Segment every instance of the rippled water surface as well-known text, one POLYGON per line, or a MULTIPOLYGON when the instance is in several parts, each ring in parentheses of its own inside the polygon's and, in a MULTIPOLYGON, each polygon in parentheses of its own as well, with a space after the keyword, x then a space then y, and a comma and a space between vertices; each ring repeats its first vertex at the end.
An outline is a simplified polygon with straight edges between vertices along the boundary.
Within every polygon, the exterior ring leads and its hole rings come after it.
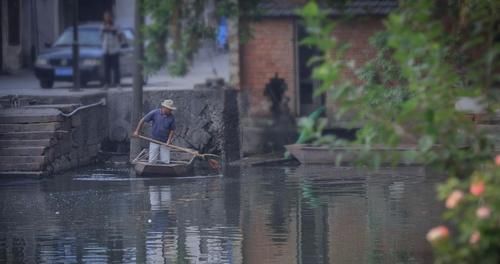
POLYGON ((419 168, 382 169, 374 173, 352 168, 302 167, 260 167, 228 169, 223 176, 186 178, 182 179, 134 178, 127 168, 89 168, 61 175, 42 181, 0 179, 0 263, 265 263, 428 263, 432 260, 430 249, 424 238, 427 230, 439 222, 440 206, 435 200, 435 186, 439 179, 419 168))

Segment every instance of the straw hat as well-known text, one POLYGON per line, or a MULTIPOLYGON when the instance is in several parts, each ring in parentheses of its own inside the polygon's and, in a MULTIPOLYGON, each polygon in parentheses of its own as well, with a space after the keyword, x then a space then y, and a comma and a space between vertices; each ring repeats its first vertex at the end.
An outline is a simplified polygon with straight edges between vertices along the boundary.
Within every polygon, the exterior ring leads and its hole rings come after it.
POLYGON ((176 107, 174 107, 174 103, 173 100, 167 99, 168 100, 164 100, 161 104, 161 106, 172 110, 176 110, 176 107))

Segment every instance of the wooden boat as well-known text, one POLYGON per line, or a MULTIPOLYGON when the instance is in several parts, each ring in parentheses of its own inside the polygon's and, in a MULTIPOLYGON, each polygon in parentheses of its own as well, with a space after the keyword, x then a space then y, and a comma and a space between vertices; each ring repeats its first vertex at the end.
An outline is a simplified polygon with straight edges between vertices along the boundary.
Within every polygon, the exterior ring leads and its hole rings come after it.
MULTIPOLYGON (((349 146, 339 146, 335 147, 321 146, 316 146, 305 144, 293 144, 285 146, 288 152, 298 160, 302 164, 336 164, 338 160, 343 164, 352 164, 359 158, 362 148, 349 146)), ((417 147, 414 145, 401 145, 397 147, 372 146, 372 151, 377 152, 382 155, 398 155, 404 158, 399 161, 399 165, 413 165, 420 164, 420 162, 405 159, 403 153, 407 151, 413 150, 417 147)), ((386 163, 383 160, 382 163, 386 163)))
POLYGON ((132 162, 137 176, 147 176, 170 177, 183 177, 192 175, 193 171, 193 161, 197 157, 193 155, 187 156, 180 153, 175 153, 175 151, 171 151, 171 156, 176 159, 167 164, 158 162, 156 163, 148 163, 148 155, 149 151, 145 149, 140 152, 140 153, 132 162))

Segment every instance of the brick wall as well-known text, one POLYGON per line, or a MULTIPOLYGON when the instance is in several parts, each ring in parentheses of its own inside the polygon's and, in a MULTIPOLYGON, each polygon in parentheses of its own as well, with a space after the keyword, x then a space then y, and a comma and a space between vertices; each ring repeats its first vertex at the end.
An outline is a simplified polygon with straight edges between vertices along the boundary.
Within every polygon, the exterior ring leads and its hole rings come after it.
MULTIPOLYGON (((292 135, 288 138, 285 132, 274 123, 270 121, 270 100, 264 96, 264 90, 267 83, 277 73, 279 77, 284 79, 288 86, 286 93, 290 110, 295 115, 297 111, 296 97, 299 93, 296 83, 296 48, 294 22, 292 18, 263 18, 259 21, 252 22, 251 27, 253 37, 247 42, 241 45, 240 53, 241 99, 241 105, 242 122, 241 126, 242 140, 242 154, 262 153, 270 149, 274 149, 279 145, 291 143, 297 138, 292 135)), ((348 42, 351 48, 347 52, 346 56, 348 60, 354 60, 357 66, 362 65, 375 55, 375 49, 369 45, 369 38, 376 32, 383 29, 382 18, 372 17, 358 18, 348 21, 339 22, 334 33, 339 40, 348 42)), ((336 111, 335 105, 327 100, 327 116, 331 121, 336 111)), ((353 73, 345 72, 344 78, 354 78, 353 73)), ((333 122, 328 126, 343 126, 343 123, 333 122)), ((293 128, 285 128, 295 132, 293 128)), ((347 115, 345 120, 350 119, 347 115)))
MULTIPOLYGON (((383 24, 382 22, 383 18, 379 17, 361 17, 338 23, 336 28, 333 33, 335 37, 339 39, 340 41, 349 43, 349 48, 346 53, 346 60, 354 60, 357 67, 361 66, 375 56, 376 51, 370 44, 370 38, 375 33, 383 29, 383 24)), ((344 76, 348 78, 352 78, 354 77, 352 72, 348 72, 344 76)))
MULTIPOLYGON (((377 32, 383 30, 383 17, 359 17, 347 21, 339 22, 334 31, 334 36, 341 41, 349 43, 349 48, 346 52, 345 57, 348 60, 354 60, 356 67, 360 67, 363 65, 376 55, 376 51, 374 47, 370 45, 370 38, 377 32)), ((331 101, 327 99, 327 115, 331 121, 336 108, 331 101)), ((355 78, 353 72, 347 71, 342 75, 346 78, 351 78, 354 82, 359 84, 361 82, 355 78)), ((347 120, 349 119, 349 113, 342 119, 347 120)))
POLYGON ((269 81, 277 73, 279 77, 284 79, 288 87, 286 94, 290 98, 289 105, 290 109, 294 112, 295 90, 295 56, 293 20, 289 19, 265 19, 261 21, 252 22, 251 26, 252 38, 247 42, 243 44, 240 51, 241 57, 241 87, 248 99, 248 113, 242 113, 251 116, 269 116, 270 100, 264 96, 264 90, 266 85, 269 81))
MULTIPOLYGON (((250 24, 253 36, 248 42, 243 44, 241 50, 241 87, 246 96, 248 115, 256 117, 269 116, 270 101, 263 94, 265 86, 276 73, 285 80, 288 86, 287 95, 290 99, 289 106, 292 112, 296 113, 295 98, 298 93, 295 80, 295 61, 294 24, 292 18, 264 19, 250 24)), ((338 39, 349 43, 350 47, 345 56, 349 60, 354 60, 357 66, 361 66, 375 55, 375 50, 369 43, 369 39, 374 33, 383 29, 382 17, 361 17, 338 23, 334 34, 338 39)), ((343 77, 354 78, 354 73, 346 72, 343 77)), ((328 105, 329 111, 334 111, 334 106, 328 105)))

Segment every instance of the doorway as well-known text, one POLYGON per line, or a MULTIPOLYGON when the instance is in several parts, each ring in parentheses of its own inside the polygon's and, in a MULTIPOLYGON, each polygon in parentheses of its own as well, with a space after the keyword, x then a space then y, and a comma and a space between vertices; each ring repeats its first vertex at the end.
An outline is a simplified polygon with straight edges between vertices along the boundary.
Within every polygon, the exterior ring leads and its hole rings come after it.
MULTIPOLYGON (((78 1, 78 12, 79 10, 78 21, 79 23, 98 22, 102 22, 104 12, 108 11, 112 12, 116 0, 86 0, 84 1, 78 1)), ((73 3, 76 1, 61 1, 60 9, 62 21, 63 28, 67 28, 72 26, 73 20, 73 3)))
POLYGON ((311 58, 320 54, 320 52, 316 47, 300 44, 301 40, 308 36, 308 35, 304 27, 301 23, 297 23, 297 54, 298 58, 297 63, 297 70, 298 78, 299 116, 307 116, 325 104, 326 99, 325 95, 315 96, 314 91, 319 87, 320 83, 312 78, 313 69, 316 65, 311 65, 308 63, 311 58))

